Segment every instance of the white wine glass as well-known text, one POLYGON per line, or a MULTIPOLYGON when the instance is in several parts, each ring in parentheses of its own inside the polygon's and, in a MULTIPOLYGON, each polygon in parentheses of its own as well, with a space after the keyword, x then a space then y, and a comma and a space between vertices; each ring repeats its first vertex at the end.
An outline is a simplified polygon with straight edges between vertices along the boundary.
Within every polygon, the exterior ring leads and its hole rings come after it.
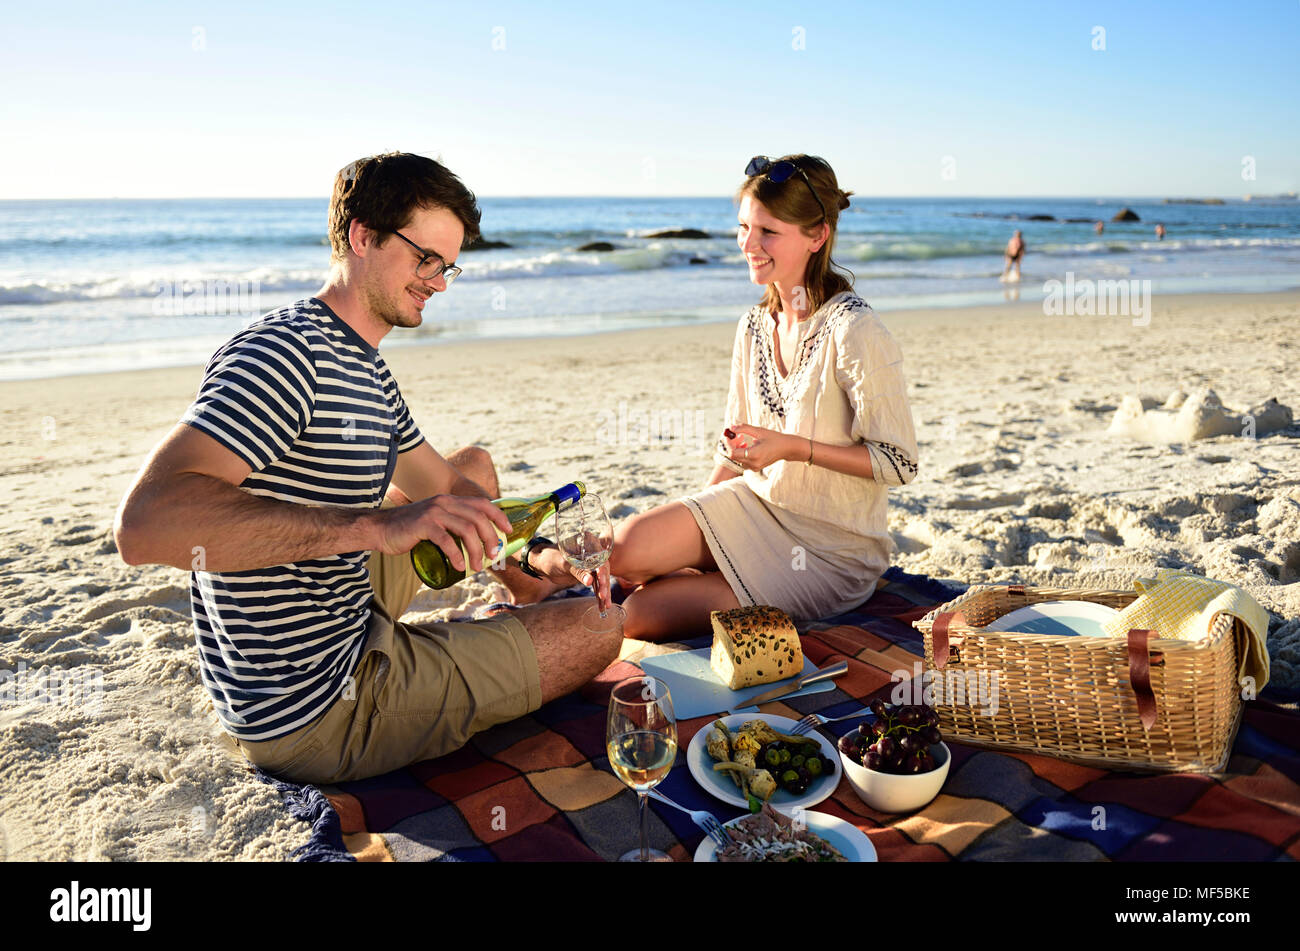
POLYGON ((671 857, 662 851, 648 848, 648 792, 671 772, 677 750, 677 726, 668 685, 655 677, 638 676, 620 682, 611 690, 607 719, 607 751, 613 772, 639 795, 640 847, 621 855, 619 861, 662 862, 672 861, 671 857))
MULTIPOLYGON (((586 493, 575 502, 557 507, 554 514, 556 543, 566 560, 575 567, 590 573, 596 582, 599 569, 609 561, 613 547, 613 527, 602 499, 595 493, 586 493)), ((607 608, 601 607, 598 599, 597 605, 586 612, 583 617, 584 628, 591 633, 603 633, 622 628, 627 614, 621 606, 612 604, 607 608)))

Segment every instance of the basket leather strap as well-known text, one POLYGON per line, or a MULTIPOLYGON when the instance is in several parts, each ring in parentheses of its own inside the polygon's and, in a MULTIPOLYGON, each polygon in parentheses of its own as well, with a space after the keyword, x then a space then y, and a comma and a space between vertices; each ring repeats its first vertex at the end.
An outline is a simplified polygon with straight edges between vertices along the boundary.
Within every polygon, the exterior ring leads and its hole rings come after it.
POLYGON ((960 611, 942 613, 936 616, 931 629, 934 660, 934 664, 937 669, 944 669, 949 659, 949 629, 951 624, 966 625, 964 614, 960 611))
POLYGON ((1157 720, 1157 711, 1155 699, 1150 680, 1150 658, 1148 648, 1148 639, 1156 633, 1150 629, 1129 629, 1127 634, 1130 682, 1135 695, 1140 719, 1144 729, 1149 730, 1157 720))

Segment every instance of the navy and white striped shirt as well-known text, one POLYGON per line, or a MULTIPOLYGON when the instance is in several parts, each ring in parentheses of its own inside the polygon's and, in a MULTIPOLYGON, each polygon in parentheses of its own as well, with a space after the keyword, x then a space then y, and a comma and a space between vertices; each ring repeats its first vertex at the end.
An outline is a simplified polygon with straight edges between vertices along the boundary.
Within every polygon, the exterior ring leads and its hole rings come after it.
MULTIPOLYGON (((252 494, 301 504, 375 508, 381 504, 399 454, 424 441, 383 358, 322 302, 313 298, 270 313, 233 337, 210 358, 198 395, 180 420, 219 441, 253 468, 240 487, 252 494)), ((365 643, 372 594, 365 550, 236 573, 193 571, 191 596, 202 678, 225 730, 241 740, 266 741, 288 734, 320 717, 344 688, 365 643)))

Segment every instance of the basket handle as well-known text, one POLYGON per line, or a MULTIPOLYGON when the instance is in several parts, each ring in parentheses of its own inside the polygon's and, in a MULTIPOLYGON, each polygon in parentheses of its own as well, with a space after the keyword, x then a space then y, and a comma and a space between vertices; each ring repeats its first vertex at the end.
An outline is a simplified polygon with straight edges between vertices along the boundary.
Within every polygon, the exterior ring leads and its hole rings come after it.
POLYGON ((1150 629, 1129 629, 1127 634, 1130 682, 1135 695, 1140 720, 1145 730, 1149 730, 1157 720, 1157 711, 1155 699, 1150 680, 1150 658, 1148 648, 1148 640, 1155 632, 1150 629))
POLYGON ((944 669, 949 659, 949 628, 951 624, 966 625, 965 615, 960 611, 940 613, 935 618, 931 629, 934 660, 934 664, 937 669, 944 669))

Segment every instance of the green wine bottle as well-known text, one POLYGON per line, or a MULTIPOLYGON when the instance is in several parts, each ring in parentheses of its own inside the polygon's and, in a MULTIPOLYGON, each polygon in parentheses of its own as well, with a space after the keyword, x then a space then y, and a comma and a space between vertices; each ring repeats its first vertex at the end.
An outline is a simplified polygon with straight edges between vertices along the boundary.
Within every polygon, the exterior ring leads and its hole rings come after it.
MULTIPOLYGON (((566 485, 549 494, 529 499, 503 498, 492 501, 510 518, 511 530, 508 536, 497 529, 498 536, 504 543, 504 549, 497 557, 502 559, 516 552, 540 531, 546 519, 552 515, 559 504, 576 502, 587 492, 583 482, 574 482, 566 485)), ((467 572, 456 570, 442 550, 428 540, 418 542, 409 554, 416 573, 427 586, 436 589, 447 588, 465 579, 467 572)), ((457 538, 467 570, 473 571, 463 544, 457 538)))

